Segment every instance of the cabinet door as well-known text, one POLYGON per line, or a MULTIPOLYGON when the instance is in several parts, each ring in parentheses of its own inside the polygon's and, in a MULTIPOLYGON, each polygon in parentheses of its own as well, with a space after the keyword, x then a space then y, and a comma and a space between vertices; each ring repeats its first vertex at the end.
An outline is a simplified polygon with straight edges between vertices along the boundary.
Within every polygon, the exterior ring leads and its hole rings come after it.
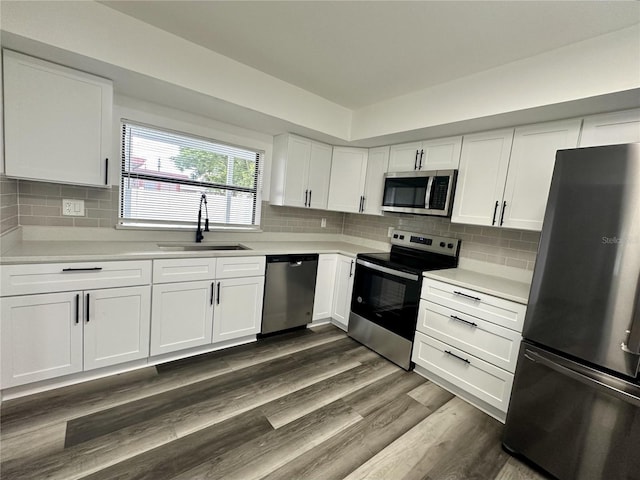
POLYGON ((576 147, 580 130, 581 119, 518 127, 515 131, 505 187, 502 218, 504 218, 503 227, 541 231, 557 150, 576 147))
POLYGON ((501 130, 464 136, 460 164, 451 222, 480 225, 499 225, 500 202, 502 201, 513 137, 514 129, 501 130))
POLYGON ((420 152, 422 146, 422 142, 413 142, 408 144, 392 145, 390 148, 389 165, 388 172, 403 172, 417 170, 420 152))
POLYGON ((452 137, 432 140, 423 142, 421 149, 422 155, 419 161, 419 169, 424 170, 437 170, 458 169, 460 159, 462 140, 462 136, 452 137))
POLYGON ((336 280, 336 274, 337 254, 320 254, 319 256, 316 280, 316 286, 315 290, 313 314, 312 320, 314 321, 331 317, 333 305, 333 296, 336 280))
POLYGON ((332 161, 332 147, 321 143, 313 142, 311 148, 311 156, 308 173, 309 207, 317 209, 326 209, 328 202, 329 186, 332 161))
MULTIPOLYGON (((66 183, 101 186, 109 185, 106 161, 110 156, 112 101, 112 85, 110 81, 37 59, 5 50, 3 54, 4 79, 5 157, 6 174, 10 176, 66 183)), ((112 159, 112 168, 117 163, 112 159)))
POLYGON ((355 267, 355 259, 347 256, 338 255, 336 276, 336 280, 334 289, 334 293, 332 318, 337 322, 339 326, 346 330, 348 326, 351 299, 353 287, 353 275, 355 267))
POLYGON ((305 207, 305 192, 308 188, 307 181, 309 174, 309 164, 311 157, 311 141, 291 135, 288 140, 288 146, 286 158, 286 169, 284 177, 284 205, 296 207, 305 207))
POLYGON ((329 210, 348 212, 359 212, 364 191, 364 187, 366 175, 368 151, 367 149, 343 147, 334 147, 333 152, 328 205, 329 210))
POLYGON ((214 292, 213 281, 199 281, 195 282, 169 283, 153 286, 150 353, 156 355, 212 343, 213 298, 214 292))
POLYGON ((84 370, 88 370, 144 358, 149 355, 150 318, 151 286, 132 287, 103 289, 84 292, 85 307, 84 318, 84 370))
POLYGON ((227 279, 218 282, 213 328, 213 343, 254 335, 260 332, 261 328, 262 311, 264 290, 264 276, 243 278, 227 279))
POLYGON ((6 388, 74 373, 82 371, 83 364, 82 351, 83 325, 82 320, 83 298, 79 292, 60 293, 7 297, 1 299, 1 330, 2 388, 6 388))
POLYGON ((580 142, 580 147, 629 143, 640 142, 640 109, 635 109, 592 116, 584 119, 580 142))
POLYGON ((388 146, 371 149, 369 149, 368 155, 363 207, 363 213, 373 215, 382 215, 381 209, 383 196, 384 182, 384 176, 388 170, 390 150, 390 146, 388 146))

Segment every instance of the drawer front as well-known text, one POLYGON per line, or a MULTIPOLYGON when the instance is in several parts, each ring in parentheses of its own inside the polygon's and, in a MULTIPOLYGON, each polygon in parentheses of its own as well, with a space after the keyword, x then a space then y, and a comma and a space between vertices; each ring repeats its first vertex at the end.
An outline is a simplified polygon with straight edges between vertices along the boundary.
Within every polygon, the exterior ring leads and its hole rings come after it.
POLYGON ((245 257, 218 257, 217 260, 216 279, 258 276, 265 276, 265 265, 266 261, 265 256, 247 256, 245 257))
POLYGON ((460 312, 421 299, 419 311, 417 330, 436 339, 456 347, 508 371, 512 374, 515 370, 521 337, 517 332, 460 312))
POLYGON ((1 295, 4 296, 92 289, 143 285, 151 283, 151 261, 116 261, 112 262, 96 262, 11 265, 0 266, 0 277, 2 282, 1 295))
POLYGON ((507 411, 510 395, 513 383, 513 374, 505 371, 463 351, 421 333, 417 331, 413 348, 412 361, 466 391, 470 394, 504 412, 507 411))
POLYGON ((162 259, 153 261, 153 283, 169 283, 185 281, 214 280, 216 273, 216 258, 184 258, 182 259, 162 259))
POLYGON ((525 305, 450 284, 431 279, 425 279, 422 287, 421 298, 456 310, 513 330, 521 334, 526 310, 525 305))

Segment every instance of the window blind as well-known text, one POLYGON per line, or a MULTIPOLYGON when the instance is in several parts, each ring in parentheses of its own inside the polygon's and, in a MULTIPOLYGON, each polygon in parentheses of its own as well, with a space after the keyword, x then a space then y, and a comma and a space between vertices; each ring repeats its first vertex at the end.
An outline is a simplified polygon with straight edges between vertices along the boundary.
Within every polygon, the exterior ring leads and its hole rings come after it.
POLYGON ((259 219, 260 163, 263 159, 263 152, 227 145, 211 140, 136 124, 125 121, 122 125, 122 162, 120 200, 120 225, 189 227, 196 224, 201 194, 206 194, 210 224, 215 227, 258 227, 259 219))

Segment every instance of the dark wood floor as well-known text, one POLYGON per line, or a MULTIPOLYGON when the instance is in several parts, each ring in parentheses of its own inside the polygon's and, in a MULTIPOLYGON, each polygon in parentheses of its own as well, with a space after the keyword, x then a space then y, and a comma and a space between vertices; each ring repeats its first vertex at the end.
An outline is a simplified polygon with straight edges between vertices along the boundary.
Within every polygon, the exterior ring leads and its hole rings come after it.
POLYGON ((260 342, 2 403, 1 419, 1 479, 205 479, 385 479, 540 479, 544 478, 502 451, 500 444, 502 424, 412 372, 404 371, 357 343, 333 326, 323 326, 260 340, 260 342))

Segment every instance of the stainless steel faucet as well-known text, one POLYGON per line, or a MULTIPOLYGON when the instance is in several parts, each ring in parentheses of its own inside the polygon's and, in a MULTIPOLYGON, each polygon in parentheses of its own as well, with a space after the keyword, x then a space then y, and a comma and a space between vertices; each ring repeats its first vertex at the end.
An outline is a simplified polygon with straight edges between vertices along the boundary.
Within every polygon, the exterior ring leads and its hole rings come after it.
POLYGON ((202 242, 204 235, 201 226, 202 212, 202 208, 203 202, 205 207, 205 215, 204 232, 209 232, 209 223, 207 201, 206 193, 202 193, 200 200, 197 222, 196 241, 198 243, 202 242))

